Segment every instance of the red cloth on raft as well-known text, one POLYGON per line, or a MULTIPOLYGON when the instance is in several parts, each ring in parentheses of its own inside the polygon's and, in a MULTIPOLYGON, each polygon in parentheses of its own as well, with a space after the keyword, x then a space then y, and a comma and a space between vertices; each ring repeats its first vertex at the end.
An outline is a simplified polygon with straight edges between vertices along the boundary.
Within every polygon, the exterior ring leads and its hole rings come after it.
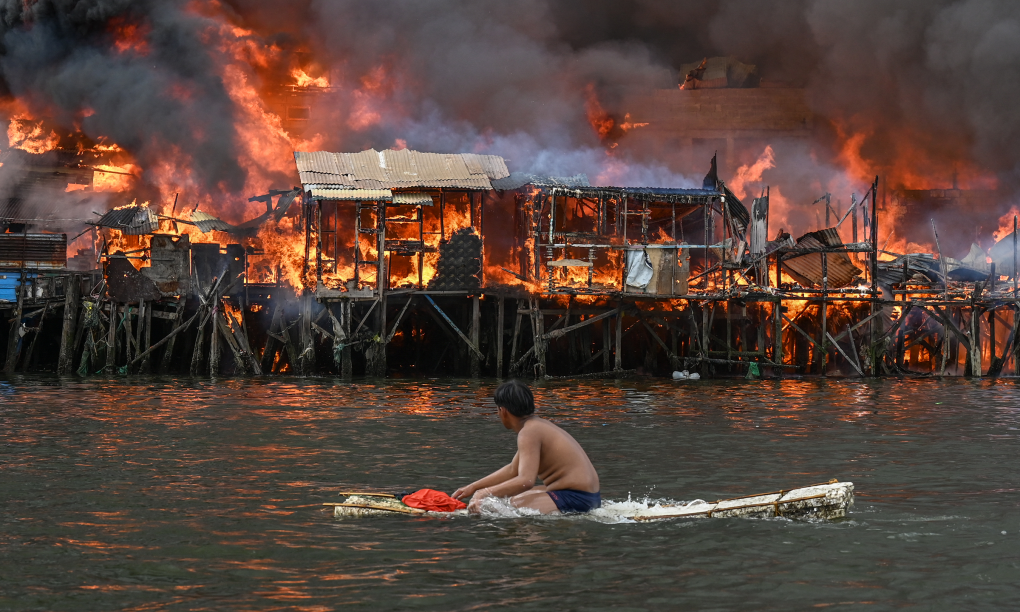
POLYGON ((411 507, 434 512, 451 512, 466 508, 466 504, 449 496, 443 492, 430 489, 422 489, 402 498, 402 502, 406 505, 411 507))

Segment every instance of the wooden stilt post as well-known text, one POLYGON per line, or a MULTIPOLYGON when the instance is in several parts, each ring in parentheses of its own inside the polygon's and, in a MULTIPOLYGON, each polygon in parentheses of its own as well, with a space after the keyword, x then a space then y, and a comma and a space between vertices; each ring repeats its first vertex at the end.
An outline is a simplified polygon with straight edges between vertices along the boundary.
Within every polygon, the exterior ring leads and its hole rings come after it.
POLYGON ((22 369, 25 372, 30 372, 33 365, 33 359, 35 356, 35 349, 39 338, 42 332, 44 325, 46 316, 51 304, 47 302, 40 317, 39 322, 33 332, 32 340, 25 354, 22 369))
POLYGON ((277 351, 276 344, 277 340, 276 336, 283 327, 282 308, 282 304, 278 301, 275 306, 268 330, 266 342, 261 357, 261 371, 272 374, 275 363, 275 356, 277 351))
POLYGON ((975 377, 982 377, 982 347, 980 332, 980 317, 979 308, 976 304, 972 306, 970 325, 970 352, 969 356, 971 365, 971 375, 975 377))
POLYGON ((606 372, 610 371, 611 367, 611 333, 609 320, 603 320, 601 324, 603 336, 602 349, 602 363, 603 371, 606 372))
MULTIPOLYGON (((173 355, 177 336, 176 334, 167 341, 161 361, 159 371, 165 374, 170 372, 173 362, 173 355)), ((174 316, 171 320, 174 329, 181 321, 187 297, 183 295, 178 299, 174 316)))
MULTIPOLYGON (((471 343, 477 348, 479 348, 480 330, 480 296, 476 295, 471 298, 471 322, 469 334, 471 343)), ((472 351, 470 355, 471 378, 480 378, 481 372, 481 363, 478 354, 472 351)))
POLYGON ((353 340, 351 336, 352 331, 351 327, 352 315, 352 300, 347 299, 342 301, 342 315, 341 324, 346 336, 348 345, 344 347, 342 352, 341 375, 343 379, 348 380, 352 378, 352 373, 353 369, 351 349, 349 343, 353 340))
POLYGON ((219 332, 219 320, 222 315, 219 301, 213 306, 210 342, 209 365, 209 375, 214 378, 219 375, 221 352, 219 342, 220 333, 219 332))
POLYGON ((206 316, 207 306, 200 307, 199 317, 200 323, 197 329, 195 342, 192 354, 190 369, 190 374, 193 376, 199 375, 202 371, 204 338, 207 320, 206 316))
POLYGON ((146 304, 145 300, 140 300, 137 317, 134 330, 134 341, 132 358, 140 354, 144 351, 142 344, 144 333, 144 325, 145 313, 152 304, 146 304))
POLYGON ((509 363, 511 368, 516 363, 518 342, 523 316, 520 311, 523 310, 524 300, 518 299, 514 301, 516 305, 515 314, 515 322, 513 334, 511 342, 511 350, 509 363))
POLYGON ((774 368, 774 376, 782 379, 783 373, 783 369, 781 365, 784 359, 782 329, 782 299, 777 297, 773 303, 773 307, 772 311, 774 331, 773 332, 773 362, 780 365, 774 368))
POLYGON ((5 372, 12 373, 15 371, 20 355, 20 349, 19 344, 21 340, 20 332, 23 312, 26 280, 25 270, 21 270, 20 281, 18 288, 18 297, 17 304, 13 319, 10 324, 8 342, 5 365, 5 372))
POLYGON ((615 359, 614 366, 614 371, 619 371, 623 370, 622 357, 623 315, 624 312, 622 300, 617 309, 614 348, 614 355, 615 359))
MULTIPOLYGON (((311 374, 314 368, 314 362, 315 358, 311 324, 312 324, 312 305, 314 298, 313 294, 309 293, 305 293, 301 299, 300 333, 299 338, 300 342, 299 347, 300 352, 298 358, 299 363, 297 365, 300 375, 305 376, 311 374)), ((380 253, 380 262, 382 257, 380 253)))
MULTIPOLYGON (((152 313, 153 303, 149 303, 146 308, 144 320, 143 340, 143 344, 139 346, 139 350, 147 351, 151 346, 151 335, 152 313)), ((147 374, 151 372, 151 356, 147 355, 141 364, 141 372, 147 374)))
POLYGON ((546 359, 548 343, 543 337, 545 334, 545 327, 544 316, 541 311, 539 298, 534 299, 535 333, 535 344, 536 356, 538 359, 538 378, 544 378, 547 374, 547 364, 546 359))
POLYGON ((117 305, 115 301, 110 300, 109 323, 107 345, 106 362, 104 371, 107 375, 111 375, 115 372, 117 351, 117 331, 118 327, 117 316, 117 305))
POLYGON ((504 328, 505 324, 504 317, 505 301, 503 293, 499 292, 497 298, 498 303, 497 306, 496 344, 496 372, 497 378, 503 378, 503 358, 505 337, 504 328))
POLYGON ((65 297, 62 328, 57 370, 58 375, 67 375, 73 370, 73 359, 75 347, 76 329, 80 300, 81 275, 76 274, 68 277, 68 284, 65 288, 65 297))

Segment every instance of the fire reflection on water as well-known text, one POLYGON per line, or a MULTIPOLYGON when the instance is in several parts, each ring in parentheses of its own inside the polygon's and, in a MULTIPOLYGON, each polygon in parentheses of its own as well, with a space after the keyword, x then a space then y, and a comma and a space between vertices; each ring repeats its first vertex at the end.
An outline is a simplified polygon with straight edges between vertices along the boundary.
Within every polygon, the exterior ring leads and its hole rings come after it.
MULTIPOLYGON (((396 602, 448 593, 450 584, 505 583, 506 550, 527 563, 515 570, 547 599, 560 597, 528 563, 559 568, 564 572, 592 571, 591 560, 618 554, 643 559, 667 553, 644 527, 567 519, 552 523, 528 519, 335 521, 320 505, 350 487, 389 491, 426 486, 447 491, 504 463, 513 454, 514 438, 496 419, 490 397, 496 382, 446 380, 340 384, 325 380, 199 382, 157 379, 131 385, 120 381, 75 383, 17 379, 0 406, 0 443, 8 450, 0 499, 9 518, 0 550, 10 562, 5 571, 5 598, 59 598, 72 589, 104 597, 106 607, 210 607, 228 597, 240 608, 261 602, 331 608, 361 600, 384 584, 396 602), (632 529, 642 544, 636 548, 619 529, 632 529)), ((837 525, 759 521, 724 524, 735 546, 747 536, 776 549, 777 572, 758 573, 756 580, 785 580, 800 566, 782 542, 793 541, 802 549, 822 534, 845 549, 860 541, 869 548, 857 556, 905 559, 885 536, 902 537, 904 517, 966 515, 969 521, 951 524, 972 541, 971 522, 1001 522, 1009 508, 966 501, 977 497, 1007 500, 1018 487, 1005 462, 1020 429, 1016 386, 1003 381, 993 386, 954 381, 703 381, 699 382, 634 381, 550 383, 534 385, 539 411, 574 435, 597 464, 606 500, 646 496, 675 500, 780 488, 838 477, 856 482, 860 499, 853 512, 865 516, 869 530, 851 520, 837 525)), ((718 547, 718 523, 674 523, 654 529, 685 529, 685 546, 697 552, 697 567, 678 561, 655 575, 675 577, 677 571, 713 575, 728 563, 699 543, 706 536, 718 547)), ((883 581, 843 565, 840 580, 883 581)), ((983 564, 964 546, 960 563, 983 564)), ((598 592, 610 599, 617 583, 598 592)))

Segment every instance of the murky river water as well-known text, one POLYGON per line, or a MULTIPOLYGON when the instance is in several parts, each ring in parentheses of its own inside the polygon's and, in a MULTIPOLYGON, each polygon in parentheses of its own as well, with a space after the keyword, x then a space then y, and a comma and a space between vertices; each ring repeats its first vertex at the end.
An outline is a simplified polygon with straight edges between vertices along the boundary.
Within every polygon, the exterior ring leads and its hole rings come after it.
POLYGON ((901 382, 752 381, 548 383, 535 389, 541 411, 567 428, 588 451, 601 475, 603 498, 712 499, 838 479, 855 482, 858 500, 847 520, 828 523, 784 520, 715 519, 650 523, 607 523, 584 518, 332 518, 320 505, 347 488, 457 488, 511 458, 515 437, 501 428, 489 399, 494 382, 434 381, 339 384, 333 381, 87 381, 28 378, 0 383, 0 610, 409 609, 663 610, 836 609, 1008 610, 1020 605, 1020 388, 1015 382, 939 381, 901 382))

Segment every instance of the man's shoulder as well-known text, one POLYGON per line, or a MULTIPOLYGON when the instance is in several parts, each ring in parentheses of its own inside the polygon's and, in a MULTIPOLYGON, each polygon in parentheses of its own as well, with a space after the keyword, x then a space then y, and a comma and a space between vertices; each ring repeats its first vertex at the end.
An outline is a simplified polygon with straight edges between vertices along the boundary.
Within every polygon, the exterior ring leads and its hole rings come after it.
POLYGON ((556 432, 562 431, 557 425, 550 420, 535 416, 528 419, 518 435, 537 436, 543 436, 550 435, 556 432))

